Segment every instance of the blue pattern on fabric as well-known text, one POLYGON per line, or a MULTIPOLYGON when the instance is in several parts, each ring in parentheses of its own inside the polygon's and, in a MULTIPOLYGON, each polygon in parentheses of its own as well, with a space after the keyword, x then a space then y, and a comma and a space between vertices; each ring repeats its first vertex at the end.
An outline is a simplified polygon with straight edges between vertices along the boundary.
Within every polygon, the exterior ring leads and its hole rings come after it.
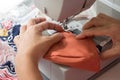
POLYGON ((15 73, 16 75, 15 70, 15 68, 12 62, 10 61, 7 62, 0 66, 0 69, 8 68, 7 69, 10 73, 14 75, 15 73))
POLYGON ((18 35, 19 35, 20 31, 20 26, 22 25, 16 25, 8 31, 8 36, 7 37, 1 36, 0 35, 1 40, 6 41, 8 42, 9 46, 11 46, 16 52, 17 50, 17 49, 13 41, 14 37, 18 35))

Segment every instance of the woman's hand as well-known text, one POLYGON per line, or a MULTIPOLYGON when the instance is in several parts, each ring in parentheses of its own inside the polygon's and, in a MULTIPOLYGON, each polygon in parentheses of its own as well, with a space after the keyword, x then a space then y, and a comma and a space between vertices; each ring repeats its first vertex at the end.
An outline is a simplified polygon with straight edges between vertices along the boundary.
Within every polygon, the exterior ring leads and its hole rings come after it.
POLYGON ((79 39, 88 37, 99 36, 108 36, 112 38, 113 44, 112 48, 106 51, 101 53, 101 58, 104 59, 110 58, 113 57, 120 56, 120 20, 115 19, 108 16, 104 14, 100 14, 96 17, 95 17, 85 24, 83 28, 83 32, 79 35, 76 37, 79 39))
POLYGON ((16 45, 18 50, 17 49, 17 54, 15 60, 15 67, 17 75, 19 79, 20 80, 42 80, 42 77, 39 71, 38 66, 39 58, 40 60, 42 56, 49 50, 51 46, 60 41, 63 37, 63 35, 58 32, 63 31, 63 29, 58 25, 45 21, 45 19, 43 18, 34 18, 36 19, 31 19, 28 23, 28 24, 21 27, 20 31, 20 35, 16 36, 14 40, 14 41, 16 45), (47 29, 52 29, 57 31, 58 33, 56 33, 50 36, 44 36, 43 37, 42 32, 47 29))
POLYGON ((42 33, 44 30, 49 29, 53 29, 59 32, 64 30, 58 25, 48 22, 46 22, 44 18, 40 19, 41 18, 37 18, 35 19, 31 19, 28 23, 27 25, 22 26, 20 32, 20 36, 19 34, 16 38, 15 36, 14 42, 16 43, 18 51, 19 54, 23 54, 21 53, 25 54, 30 55, 34 58, 38 60, 41 57, 48 51, 51 46, 59 41, 63 38, 63 35, 59 33, 54 34, 51 36, 43 36, 42 33))

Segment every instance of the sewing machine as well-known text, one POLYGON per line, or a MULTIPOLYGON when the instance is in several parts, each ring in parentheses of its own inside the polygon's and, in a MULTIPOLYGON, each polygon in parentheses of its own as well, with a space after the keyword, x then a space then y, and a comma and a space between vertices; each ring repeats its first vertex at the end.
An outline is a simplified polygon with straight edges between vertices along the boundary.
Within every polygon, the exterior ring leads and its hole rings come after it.
MULTIPOLYGON (((81 23, 77 22, 74 20, 73 21, 73 17, 80 13, 81 12, 91 7, 92 5, 95 1, 96 0, 74 0, 76 1, 72 0, 70 1, 68 0, 34 0, 35 5, 39 10, 40 8, 40 11, 46 15, 51 18, 51 21, 57 22, 57 24, 60 24, 63 28, 64 30, 74 32, 72 33, 79 34, 81 32, 82 28, 82 27, 81 23)), ((49 35, 50 34, 54 33, 54 31, 48 30, 49 35)), ((50 19, 48 20, 50 21, 50 19)))
MULTIPOLYGON (((48 16, 49 16, 51 20, 55 20, 61 23, 62 23, 63 27, 66 31, 66 29, 72 30, 77 28, 77 29, 81 30, 82 26, 82 24, 77 22, 74 21, 76 20, 73 20, 71 21, 72 18, 79 13, 91 7, 92 5, 95 1, 96 0, 34 0, 35 6, 36 4, 37 8, 39 8, 41 12, 42 12, 48 16), (69 25, 75 26, 74 27, 72 27, 72 28, 68 26, 69 25), (78 24, 79 28, 76 27, 76 26, 73 25, 75 25, 78 24), (66 24, 67 25, 67 29, 66 26, 66 24)), ((99 73, 96 74, 95 72, 86 71, 81 69, 81 70, 76 69, 69 67, 61 65, 56 64, 49 61, 43 59, 43 61, 42 59, 39 65, 40 71, 50 80, 93 80, 96 78, 93 76, 97 76, 99 73)), ((100 74, 103 72, 104 72, 104 69, 102 69, 106 67, 106 65, 107 65, 115 60, 117 58, 104 62, 102 62, 100 74)), ((47 31, 49 32, 47 33, 53 33, 51 32, 47 31)), ((117 59, 116 62, 118 61, 117 59)))
POLYGON ((72 1, 68 0, 34 0, 35 2, 35 4, 40 10, 53 19, 57 20, 58 21, 63 21, 67 18, 75 15, 91 7, 91 5, 96 1, 94 0, 70 0, 72 1))

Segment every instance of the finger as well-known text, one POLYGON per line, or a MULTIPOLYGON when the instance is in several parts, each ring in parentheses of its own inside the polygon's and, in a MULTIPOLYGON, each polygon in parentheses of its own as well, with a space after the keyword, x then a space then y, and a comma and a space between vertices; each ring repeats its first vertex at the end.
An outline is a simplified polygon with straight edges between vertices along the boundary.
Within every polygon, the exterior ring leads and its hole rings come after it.
POLYGON ((93 18, 84 25, 82 29, 84 29, 82 30, 88 29, 92 27, 95 27, 96 22, 98 21, 96 17, 93 18))
POLYGON ((93 28, 86 30, 85 30, 76 37, 79 39, 80 39, 88 37, 101 36, 110 36, 108 33, 107 29, 105 28, 107 27, 96 27, 98 28, 93 28))
POLYGON ((13 40, 15 44, 17 44, 19 40, 19 39, 20 38, 18 34, 17 36, 15 36, 14 40, 13 40))
POLYGON ((120 56, 119 52, 120 54, 119 50, 120 52, 119 48, 115 48, 117 47, 113 48, 112 48, 108 50, 103 52, 102 54, 101 52, 101 59, 105 60, 106 59, 112 58, 120 56))
POLYGON ((101 13, 96 17, 98 17, 107 21, 115 23, 119 21, 118 20, 112 17, 102 13, 101 13))
POLYGON ((30 19, 28 22, 27 26, 29 27, 33 25, 37 24, 46 20, 45 18, 33 18, 35 19, 30 19))
POLYGON ((108 15, 102 14, 104 13, 100 13, 96 16, 102 18, 103 18, 107 16, 108 15))
POLYGON ((101 13, 99 13, 97 17, 101 18, 102 19, 112 20, 113 18, 105 14, 101 13))
POLYGON ((111 20, 112 20, 114 19, 104 14, 101 13, 97 15, 98 16, 93 18, 83 26, 83 30, 84 30, 94 27, 100 27, 106 24, 109 24, 111 20))
POLYGON ((50 22, 43 22, 38 24, 37 23, 36 28, 40 33, 45 30, 50 29, 58 31, 58 32, 63 31, 64 31, 61 26, 50 22))
POLYGON ((50 46, 58 42, 64 37, 62 33, 56 33, 50 36, 50 46))
POLYGON ((24 25, 20 27, 20 34, 22 34, 26 31, 27 27, 27 25, 24 25))

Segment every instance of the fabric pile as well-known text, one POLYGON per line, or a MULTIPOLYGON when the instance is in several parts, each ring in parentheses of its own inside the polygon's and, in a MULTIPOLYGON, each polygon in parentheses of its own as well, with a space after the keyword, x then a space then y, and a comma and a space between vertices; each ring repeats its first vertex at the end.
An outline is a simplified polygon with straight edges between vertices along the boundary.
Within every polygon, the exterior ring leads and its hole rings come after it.
POLYGON ((17 49, 13 41, 14 37, 19 34, 20 24, 16 23, 13 21, 9 19, 5 19, 1 21, 0 22, 0 80, 18 80, 16 76, 14 64, 14 60, 16 53, 17 49))
POLYGON ((2 42, 4 41, 0 40, 0 80, 17 80, 16 73, 15 74, 14 60, 16 53, 10 46, 8 46, 7 42, 2 42))

